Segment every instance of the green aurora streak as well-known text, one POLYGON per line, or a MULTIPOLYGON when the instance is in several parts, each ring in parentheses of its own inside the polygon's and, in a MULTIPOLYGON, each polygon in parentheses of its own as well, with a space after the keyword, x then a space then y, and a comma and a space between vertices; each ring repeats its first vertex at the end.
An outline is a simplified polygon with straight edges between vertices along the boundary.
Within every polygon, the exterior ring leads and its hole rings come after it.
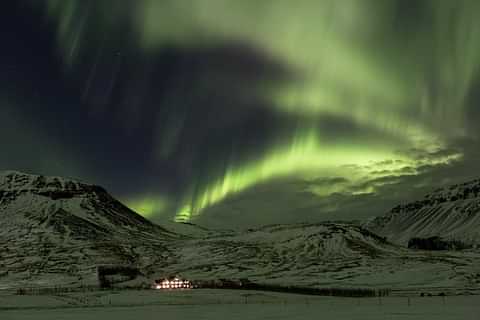
POLYGON ((432 159, 419 161, 398 153, 393 146, 370 146, 367 151, 364 146, 352 144, 351 145, 330 143, 322 140, 317 136, 316 131, 313 129, 297 137, 289 144, 274 148, 259 160, 243 163, 239 166, 227 168, 223 176, 200 189, 197 197, 193 196, 188 197, 176 216, 176 221, 189 221, 199 214, 205 209, 220 202, 229 196, 243 191, 255 185, 275 178, 293 175, 308 180, 324 175, 336 174, 337 177, 344 176, 354 182, 360 182, 363 178, 379 170, 383 164, 387 163, 382 169, 391 172, 406 166, 414 168, 424 165, 444 164, 460 158, 461 154, 453 154, 432 159), (353 164, 358 169, 354 170, 347 168, 353 164))

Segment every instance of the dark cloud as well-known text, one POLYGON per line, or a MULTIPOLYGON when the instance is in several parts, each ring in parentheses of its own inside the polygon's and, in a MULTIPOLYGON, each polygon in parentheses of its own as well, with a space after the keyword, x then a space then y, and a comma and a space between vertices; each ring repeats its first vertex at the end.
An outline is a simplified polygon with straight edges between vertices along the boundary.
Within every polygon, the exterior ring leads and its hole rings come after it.
MULTIPOLYGON (((11 152, 11 164, 16 163, 19 170, 77 176, 105 185, 118 194, 142 193, 146 190, 166 191, 164 185, 169 185, 169 193, 180 189, 196 171, 210 171, 227 157, 235 145, 243 145, 252 151, 266 145, 278 130, 289 125, 289 119, 270 114, 260 91, 265 90, 289 77, 289 70, 261 51, 240 43, 229 43, 207 48, 187 48, 165 47, 155 53, 145 54, 134 45, 133 33, 129 32, 127 19, 120 17, 127 12, 118 13, 121 23, 105 38, 95 33, 104 1, 97 10, 89 11, 88 21, 95 22, 82 32, 89 41, 76 56, 73 68, 66 69, 59 55, 55 26, 46 22, 40 8, 34 9, 23 4, 12 5, 4 11, 9 13, 2 20, 2 36, 9 44, 3 52, 1 80, 5 102, 4 112, 12 107, 18 118, 3 117, 2 137, 9 136, 9 145, 18 149, 28 146, 23 152, 11 152), (78 163, 87 164, 86 171, 45 169, 37 163, 56 163, 28 157, 30 146, 41 140, 43 145, 49 145, 48 138, 52 136, 55 143, 76 155, 71 157, 61 154, 57 157, 69 167, 72 157, 78 163), (36 136, 35 130, 40 131, 46 137, 36 136), (32 28, 35 24, 43 27, 32 28)), ((50 159, 51 152, 45 148, 38 156, 50 159)), ((84 5, 78 5, 79 10, 86 10, 84 5)))

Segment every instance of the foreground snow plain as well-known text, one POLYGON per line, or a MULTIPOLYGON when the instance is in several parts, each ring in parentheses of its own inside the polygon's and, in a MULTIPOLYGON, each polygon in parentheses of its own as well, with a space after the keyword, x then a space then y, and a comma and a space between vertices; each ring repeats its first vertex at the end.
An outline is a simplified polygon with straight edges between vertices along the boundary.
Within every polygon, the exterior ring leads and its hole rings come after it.
POLYGON ((253 291, 229 290, 204 290, 170 291, 172 292, 144 291, 95 292, 63 294, 43 296, 17 296, 10 294, 0 294, 0 320, 33 319, 80 319, 84 320, 95 319, 156 319, 168 317, 168 319, 189 319, 204 320, 228 319, 232 320, 243 319, 360 319, 370 320, 383 319, 429 319, 442 320, 449 319, 476 320, 480 319, 480 296, 410 297, 359 298, 324 297, 253 291))

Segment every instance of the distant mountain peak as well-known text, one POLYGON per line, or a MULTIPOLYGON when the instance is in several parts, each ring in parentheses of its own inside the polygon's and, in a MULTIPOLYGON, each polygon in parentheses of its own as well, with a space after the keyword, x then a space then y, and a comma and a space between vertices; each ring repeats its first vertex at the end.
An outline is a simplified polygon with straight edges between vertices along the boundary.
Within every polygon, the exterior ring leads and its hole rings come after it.
POLYGON ((427 238, 436 236, 450 240, 459 240, 469 244, 475 244, 480 243, 480 179, 476 179, 467 182, 439 188, 428 194, 421 200, 399 205, 390 210, 387 214, 368 221, 364 226, 377 234, 387 237, 391 241, 405 245, 411 238, 427 238))

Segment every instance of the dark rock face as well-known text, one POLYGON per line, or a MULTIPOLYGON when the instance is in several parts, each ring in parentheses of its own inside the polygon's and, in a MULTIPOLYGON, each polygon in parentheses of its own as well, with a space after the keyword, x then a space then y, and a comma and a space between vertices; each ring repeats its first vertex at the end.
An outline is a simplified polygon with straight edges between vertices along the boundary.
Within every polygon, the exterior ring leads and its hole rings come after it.
POLYGON ((412 249, 431 250, 459 250, 471 248, 472 246, 461 242, 457 240, 444 240, 437 236, 433 237, 427 238, 413 238, 409 240, 408 244, 408 248, 412 249))
POLYGON ((116 283, 131 280, 141 274, 140 270, 134 267, 121 265, 119 266, 98 266, 97 271, 99 286, 102 288, 109 288, 116 283))

